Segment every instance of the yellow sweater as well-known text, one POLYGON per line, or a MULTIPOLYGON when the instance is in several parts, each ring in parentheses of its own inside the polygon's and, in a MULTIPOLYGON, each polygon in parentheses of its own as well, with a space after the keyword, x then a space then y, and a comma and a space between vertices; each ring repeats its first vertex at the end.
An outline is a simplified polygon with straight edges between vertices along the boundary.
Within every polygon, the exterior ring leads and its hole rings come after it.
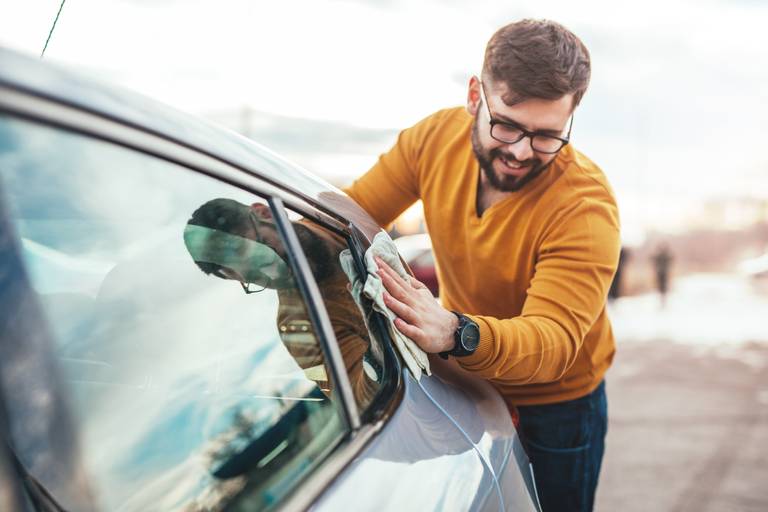
POLYGON ((472 317, 480 326, 481 340, 475 355, 456 359, 463 368, 491 381, 511 405, 543 404, 573 399, 588 394, 600 383, 615 353, 614 337, 605 309, 606 296, 617 265, 620 246, 618 212, 613 194, 601 169, 569 145, 564 148, 545 172, 524 187, 477 216, 476 199, 480 169, 470 143, 472 117, 462 107, 439 111, 400 134, 396 144, 374 167, 346 190, 382 227, 389 224, 413 202, 423 199, 426 224, 432 240, 444 306, 472 317))

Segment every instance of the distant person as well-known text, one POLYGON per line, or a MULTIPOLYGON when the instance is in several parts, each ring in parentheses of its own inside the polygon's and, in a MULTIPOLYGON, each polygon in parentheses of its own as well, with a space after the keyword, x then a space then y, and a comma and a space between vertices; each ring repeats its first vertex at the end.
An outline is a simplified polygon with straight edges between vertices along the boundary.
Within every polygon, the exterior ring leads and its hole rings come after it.
POLYGON ((666 300, 669 287, 669 273, 673 257, 669 247, 666 243, 660 245, 652 258, 655 271, 656 283, 657 290, 660 298, 660 304, 662 308, 666 307, 666 300))
POLYGON ((577 108, 590 82, 590 53, 579 38, 556 21, 524 20, 501 27, 488 42, 481 73, 469 80, 465 107, 442 109, 401 132, 393 148, 346 190, 381 226, 387 226, 415 202, 422 199, 427 229, 433 243, 441 290, 440 303, 420 282, 407 283, 382 264, 386 305, 398 315, 395 326, 427 352, 453 358, 459 366, 495 385, 513 411, 518 410, 521 438, 534 467, 535 480, 544 512, 592 510, 603 454, 608 415, 603 378, 614 357, 615 343, 605 304, 620 252, 619 218, 615 197, 601 168, 569 144, 577 108))
MULTIPOLYGON (((261 204, 246 205, 230 199, 218 198, 207 202, 196 210, 188 221, 184 234, 185 245, 193 260, 204 273, 240 283, 246 293, 256 293, 268 289, 277 293, 279 303, 276 321, 277 330, 284 345, 308 378, 314 381, 324 393, 330 394, 330 369, 325 363, 324 357, 306 309, 304 300, 295 282, 284 247, 268 206, 261 204)), ((379 386, 371 376, 381 377, 379 359, 371 353, 369 333, 361 319, 358 307, 347 288, 349 281, 339 262, 339 253, 347 246, 326 231, 320 229, 310 222, 294 222, 293 225, 319 287, 359 405, 367 406, 379 386), (369 370, 364 372, 364 361, 369 365, 369 370)))

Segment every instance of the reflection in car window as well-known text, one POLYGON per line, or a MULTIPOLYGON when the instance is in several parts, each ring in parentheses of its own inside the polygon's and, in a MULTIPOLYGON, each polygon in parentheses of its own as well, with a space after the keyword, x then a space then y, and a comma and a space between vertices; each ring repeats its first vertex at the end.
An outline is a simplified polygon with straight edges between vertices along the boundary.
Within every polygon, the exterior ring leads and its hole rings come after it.
MULTIPOLYGON (((279 501, 345 434, 345 424, 303 301, 296 288, 283 243, 268 219, 270 212, 263 199, 167 162, 86 137, 0 116, 0 193, 7 195, 15 228, 22 242, 24 263, 45 311, 81 435, 84 461, 101 507, 107 510, 208 510, 223 507, 259 510, 279 501), (203 220, 200 208, 219 197, 248 207, 237 233, 222 215, 203 220), (255 237, 253 221, 266 228, 255 237), (285 296, 290 296, 290 313, 285 312, 285 296)), ((34 477, 39 462, 18 456, 34 477)))
POLYGON ((348 276, 342 262, 346 257, 350 268, 353 264, 352 255, 344 238, 329 229, 310 219, 302 217, 295 212, 289 211, 289 215, 319 288, 337 341, 359 410, 364 411, 369 406, 384 382, 384 362, 383 351, 379 342, 370 332, 371 318, 374 313, 369 301, 361 296, 354 298, 351 283, 354 279, 354 275, 348 276))

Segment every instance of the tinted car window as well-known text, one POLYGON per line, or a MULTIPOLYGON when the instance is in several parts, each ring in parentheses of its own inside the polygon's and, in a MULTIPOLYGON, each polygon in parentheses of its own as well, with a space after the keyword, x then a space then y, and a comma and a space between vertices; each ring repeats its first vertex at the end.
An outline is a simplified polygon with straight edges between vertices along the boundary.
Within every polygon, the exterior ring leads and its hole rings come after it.
MULTIPOLYGON (((289 257, 277 230, 255 237, 253 226, 269 225, 269 209, 264 199, 161 160, 100 141, 0 115, 0 193, 5 194, 22 248, 23 259, 46 318, 43 327, 51 330, 56 343, 55 349, 79 430, 84 463, 99 504, 106 510, 158 510, 263 509, 277 502, 299 482, 347 432, 332 382, 319 357, 322 353, 287 261, 289 257), (215 212, 204 221, 198 215, 213 199, 245 206, 245 214, 232 222, 215 212)), ((43 473, 39 461, 19 452, 19 458, 33 476, 43 473)))

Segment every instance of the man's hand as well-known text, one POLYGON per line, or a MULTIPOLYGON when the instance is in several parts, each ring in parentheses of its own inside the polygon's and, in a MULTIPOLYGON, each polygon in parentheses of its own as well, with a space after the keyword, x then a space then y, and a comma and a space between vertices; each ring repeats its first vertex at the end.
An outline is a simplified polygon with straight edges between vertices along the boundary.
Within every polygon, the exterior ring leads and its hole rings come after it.
POLYGON ((423 350, 428 353, 437 353, 453 349, 455 344, 454 333, 458 326, 458 319, 453 313, 443 308, 432 295, 428 288, 422 283, 412 277, 409 284, 393 270, 380 258, 376 257, 376 262, 379 267, 378 273, 386 289, 383 295, 384 301, 388 308, 397 315, 395 325, 398 330, 413 340, 423 350))

